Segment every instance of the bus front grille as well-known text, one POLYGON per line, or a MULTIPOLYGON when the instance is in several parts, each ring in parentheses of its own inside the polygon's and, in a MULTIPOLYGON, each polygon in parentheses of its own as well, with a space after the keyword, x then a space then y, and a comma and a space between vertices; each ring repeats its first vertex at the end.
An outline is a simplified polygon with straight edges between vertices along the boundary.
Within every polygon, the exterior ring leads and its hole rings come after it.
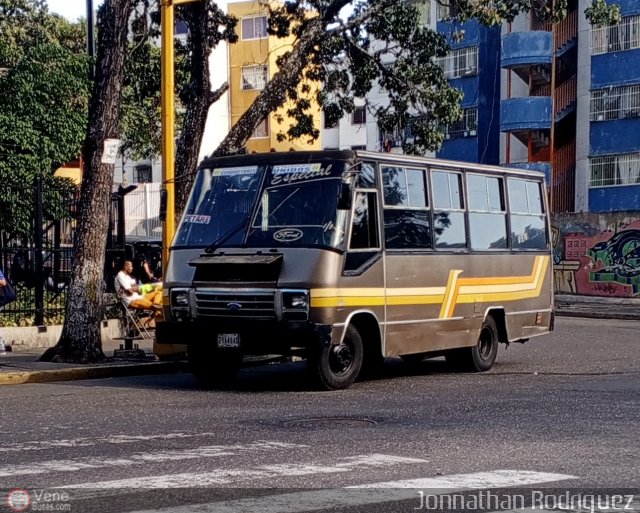
POLYGON ((259 319, 263 320, 268 319, 276 319, 275 293, 271 291, 242 293, 231 293, 209 292, 198 291, 195 295, 196 297, 197 317, 204 317, 227 318, 244 318, 259 319))

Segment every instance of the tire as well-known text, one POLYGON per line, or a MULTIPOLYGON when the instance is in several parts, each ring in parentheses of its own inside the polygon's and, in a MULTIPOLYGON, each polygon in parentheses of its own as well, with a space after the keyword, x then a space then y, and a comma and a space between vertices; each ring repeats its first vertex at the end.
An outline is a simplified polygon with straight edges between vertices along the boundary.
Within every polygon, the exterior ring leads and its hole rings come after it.
POLYGON ((356 328, 349 325, 342 341, 339 345, 324 345, 311 348, 307 363, 310 372, 317 385, 323 390, 335 390, 347 388, 354 383, 362 368, 363 356, 363 345, 361 337, 356 328))
POLYGON ((457 370, 469 372, 485 372, 491 369, 496 359, 499 344, 498 331, 493 317, 487 316, 481 328, 477 344, 473 347, 463 348, 451 351, 446 356, 447 362, 457 370))
POLYGON ((207 389, 216 388, 229 385, 234 381, 239 371, 242 361, 242 356, 240 351, 234 350, 219 350, 206 347, 196 346, 190 346, 187 354, 189 366, 200 387, 207 389))

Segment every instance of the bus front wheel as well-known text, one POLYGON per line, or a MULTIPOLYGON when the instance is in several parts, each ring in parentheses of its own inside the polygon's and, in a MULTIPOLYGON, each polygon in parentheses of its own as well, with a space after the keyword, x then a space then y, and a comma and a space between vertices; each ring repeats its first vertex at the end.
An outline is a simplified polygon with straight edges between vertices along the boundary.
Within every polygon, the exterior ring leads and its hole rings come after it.
POLYGON ((325 345, 312 349, 309 355, 307 364, 315 380, 320 387, 327 390, 334 390, 346 388, 353 384, 361 370, 363 359, 363 345, 361 337, 357 329, 351 325, 347 327, 345 335, 341 343, 336 345, 325 345))
POLYGON ((499 342, 498 331, 493 317, 488 316, 483 323, 477 343, 475 346, 453 350, 446 355, 447 362, 458 370, 470 372, 484 372, 490 370, 496 360, 499 342))

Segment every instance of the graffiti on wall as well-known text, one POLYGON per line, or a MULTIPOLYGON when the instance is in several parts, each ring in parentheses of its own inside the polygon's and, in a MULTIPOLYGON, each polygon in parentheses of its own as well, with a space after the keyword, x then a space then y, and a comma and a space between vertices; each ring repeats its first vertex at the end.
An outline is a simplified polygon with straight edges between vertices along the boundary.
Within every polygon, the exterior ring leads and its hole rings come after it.
POLYGON ((622 297, 640 296, 640 214, 634 218, 622 218, 613 214, 608 215, 586 214, 565 214, 554 219, 553 234, 554 264, 554 284, 556 293, 622 297))

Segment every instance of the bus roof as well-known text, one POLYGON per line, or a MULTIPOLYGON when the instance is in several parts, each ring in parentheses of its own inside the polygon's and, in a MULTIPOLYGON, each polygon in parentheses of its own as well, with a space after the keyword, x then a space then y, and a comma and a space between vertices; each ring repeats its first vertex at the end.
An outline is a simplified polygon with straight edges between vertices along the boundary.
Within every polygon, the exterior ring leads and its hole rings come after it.
POLYGON ((338 160, 353 161, 357 158, 365 160, 369 159, 384 162, 399 162, 416 165, 427 165, 447 169, 462 169, 473 171, 510 174, 539 179, 545 179, 545 174, 541 171, 505 166, 494 166, 475 163, 401 154, 364 151, 338 150, 319 150, 315 151, 296 151, 257 153, 210 158, 206 158, 200 163, 199 168, 218 167, 231 167, 268 164, 311 163, 321 161, 333 161, 338 160))
POLYGON ((206 168, 214 165, 217 167, 231 167, 252 165, 271 164, 310 163, 321 161, 336 160, 344 160, 351 161, 355 160, 356 154, 352 151, 327 150, 323 151, 300 151, 278 152, 257 153, 209 158, 204 159, 200 164, 199 168, 206 168))
POLYGON ((544 178, 545 176, 544 172, 533 170, 506 166, 488 165, 470 162, 449 160, 432 157, 425 157, 401 154, 364 151, 358 151, 355 152, 359 159, 375 159, 384 162, 384 161, 395 162, 401 161, 408 164, 421 165, 427 165, 440 168, 459 169, 463 168, 469 171, 474 171, 500 173, 505 173, 529 177, 544 178))

